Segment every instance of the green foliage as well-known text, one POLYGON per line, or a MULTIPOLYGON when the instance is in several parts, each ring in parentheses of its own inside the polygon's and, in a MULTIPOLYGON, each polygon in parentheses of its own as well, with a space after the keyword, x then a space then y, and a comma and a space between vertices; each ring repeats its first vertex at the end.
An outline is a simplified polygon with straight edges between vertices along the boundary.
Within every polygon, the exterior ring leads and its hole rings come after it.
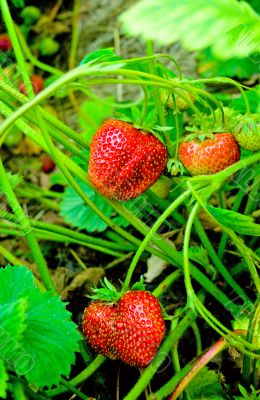
POLYGON ((102 62, 107 62, 112 61, 121 60, 122 58, 116 55, 114 51, 114 48, 102 48, 104 49, 99 49, 92 52, 88 54, 81 60, 80 65, 90 63, 92 64, 102 62))
MULTIPOLYGON (((61 215, 65 220, 67 222, 73 226, 85 231, 92 232, 103 232, 107 227, 107 225, 96 213, 95 214, 71 186, 65 190, 62 202, 61 203, 61 215)), ((79 184, 81 188, 84 192, 89 198, 97 207, 101 211, 109 218, 113 213, 112 207, 108 205, 104 198, 80 180, 76 178, 77 183, 79 184)))
POLYGON ((235 397, 236 400, 240 399, 249 400, 255 400, 260 398, 258 397, 255 389, 252 385, 250 386, 251 392, 251 394, 249 394, 245 388, 241 385, 239 383, 238 387, 243 397, 235 397))
MULTIPOLYGON (((102 123, 104 119, 111 117, 113 110, 112 106, 106 103, 102 103, 99 101, 91 100, 87 100, 82 103, 81 108, 81 113, 79 116, 79 122, 83 132, 82 134, 89 144, 90 144, 92 138, 95 132, 99 127, 102 123)), ((107 101, 113 101, 113 98, 108 98, 107 101)))
POLYGON ((0 397, 4 399, 6 399, 6 394, 7 396, 6 390, 7 392, 7 387, 8 375, 5 366, 4 362, 0 357, 0 397))
POLYGON ((187 391, 190 397, 194 400, 210 400, 214 399, 223 400, 228 399, 218 379, 218 375, 217 375, 216 371, 210 370, 206 367, 204 367, 192 381, 188 386, 187 391))
POLYGON ((226 60, 222 60, 214 56, 211 49, 207 48, 198 54, 198 71, 200 75, 206 78, 211 78, 212 76, 235 77, 242 79, 249 79, 253 75, 259 73, 259 63, 254 62, 254 61, 251 57, 241 58, 231 58, 226 60))
POLYGON ((54 296, 48 292, 43 292, 35 286, 32 272, 24 267, 16 267, 8 266, 0 270, 1 289, 0 294, 0 324, 1 334, 8 338, 5 347, 1 349, 0 358, 0 368, 4 369, 2 363, 8 369, 15 371, 19 375, 23 375, 31 383, 40 387, 50 387, 60 381, 62 375, 69 376, 71 365, 75 360, 75 353, 78 349, 78 344, 80 336, 76 329, 76 325, 70 320, 70 314, 65 307, 65 303, 61 302, 58 296, 54 296))
POLYGON ((178 41, 188 50, 201 50, 210 46, 214 55, 221 59, 229 59, 233 57, 245 57, 260 50, 260 37, 259 28, 260 18, 247 2, 232 0, 221 0, 217 1, 213 0, 206 1, 202 0, 197 1, 189 0, 180 1, 178 0, 154 0, 148 1, 142 0, 124 13, 121 18, 125 32, 135 36, 140 36, 145 39, 153 39, 160 44, 165 45, 178 41))
POLYGON ((229 228, 238 233, 247 235, 256 236, 260 236, 260 225, 254 223, 254 219, 250 217, 231 210, 221 209, 223 208, 218 208, 208 205, 207 208, 211 215, 219 222, 223 225, 229 228))
POLYGON ((25 5, 25 4, 24 0, 11 0, 12 3, 15 7, 20 8, 24 7, 25 5))

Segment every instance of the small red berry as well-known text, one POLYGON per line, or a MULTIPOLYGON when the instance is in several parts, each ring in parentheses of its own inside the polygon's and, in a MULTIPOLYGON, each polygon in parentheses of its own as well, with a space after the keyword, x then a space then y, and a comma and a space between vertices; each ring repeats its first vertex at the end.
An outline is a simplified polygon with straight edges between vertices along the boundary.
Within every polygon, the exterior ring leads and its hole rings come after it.
POLYGON ((162 174, 166 166, 168 158, 166 148, 153 134, 142 131, 136 128, 132 125, 126 122, 114 119, 109 119, 99 128, 93 137, 90 147, 89 177, 93 185, 99 193, 108 198, 124 201, 137 197, 155 183, 162 174))
POLYGON ((207 175, 216 173, 226 168, 236 162, 240 159, 240 149, 238 144, 234 137, 231 133, 218 133, 214 135, 214 139, 210 139, 208 138, 203 141, 196 139, 189 140, 182 142, 179 148, 178 156, 187 170, 188 170, 191 175, 207 175))
POLYGON ((45 154, 46 155, 42 155, 40 159, 41 159, 42 163, 42 171, 46 173, 48 173, 52 172, 55 168, 56 165, 55 164, 51 157, 49 155, 45 154))
MULTIPOLYGON (((38 75, 34 74, 30 78, 34 93, 36 94, 43 90, 44 86, 44 81, 42 77, 38 75)), ((26 95, 27 94, 26 89, 24 82, 21 82, 19 86, 20 92, 26 95)))
POLYGON ((10 38, 7 34, 3 34, 1 35, 0 36, 0 50, 5 51, 3 52, 7 52, 7 51, 12 49, 12 44, 10 38))

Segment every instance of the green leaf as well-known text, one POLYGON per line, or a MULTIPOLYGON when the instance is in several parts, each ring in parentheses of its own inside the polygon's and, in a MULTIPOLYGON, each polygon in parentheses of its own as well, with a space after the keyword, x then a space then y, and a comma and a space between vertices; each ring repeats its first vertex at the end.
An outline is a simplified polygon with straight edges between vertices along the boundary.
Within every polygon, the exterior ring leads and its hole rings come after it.
MULTIPOLYGON (((113 110, 112 106, 108 104, 93 100, 87 100, 81 105, 81 109, 82 115, 79 115, 79 122, 81 127, 83 131, 83 136, 87 141, 90 144, 92 138, 97 129, 98 129, 104 120, 111 117, 113 110)), ((108 101, 113 101, 113 98, 107 98, 108 101)))
POLYGON ((15 7, 20 8, 25 7, 25 3, 24 0, 11 0, 12 3, 15 7))
POLYGON ((117 60, 121 60, 122 58, 116 55, 113 48, 105 48, 103 49, 99 49, 92 52, 87 55, 81 60, 80 65, 90 63, 92 64, 100 62, 105 62, 117 60))
POLYGON ((29 290, 36 287, 35 286, 33 277, 32 272, 25 267, 16 267, 8 265, 4 268, 0 268, 0 304, 12 303, 18 301, 22 297, 26 297, 29 290))
MULTIPOLYGON (((32 362, 31 358, 27 356, 26 352, 23 346, 21 346, 21 341, 22 335, 26 327, 25 321, 26 315, 26 311, 28 304, 26 299, 21 299, 17 301, 7 304, 0 305, 0 361, 3 361, 8 368, 14 369, 20 366, 27 358, 27 362, 32 362)), ((1 377, 0 380, 1 383, 1 377)))
MULTIPOLYGON (((23 337, 22 345, 28 355, 32 358, 34 362, 31 369, 25 372, 27 381, 40 387, 50 387, 55 384, 58 384, 62 375, 68 376, 70 374, 71 366, 75 361, 75 352, 79 350, 78 343, 81 337, 77 330, 77 326, 70 320, 71 315, 65 308, 66 304, 60 301, 59 296, 54 296, 48 292, 41 293, 38 288, 30 290, 29 305, 26 320, 27 327, 23 337)), ((18 370, 17 373, 22 372, 18 370)))
POLYGON ((177 0, 150 0, 149 2, 142 0, 122 14, 121 19, 124 31, 131 35, 141 37, 145 39, 153 39, 162 45, 166 45, 176 42, 180 42, 184 48, 191 51, 204 49, 211 46, 213 54, 221 59, 229 59, 233 57, 246 57, 259 51, 260 49, 260 35, 259 28, 260 18, 252 8, 244 1, 239 2, 235 0, 209 0, 205 2, 204 0, 199 0, 195 2, 192 0, 185 0, 181 1, 177 0))
POLYGON ((231 210, 227 210, 220 208, 216 208, 207 204, 207 208, 211 215, 221 224, 229 228, 238 233, 247 235, 258 236, 260 235, 260 225, 254 223, 254 219, 248 216, 243 215, 237 212, 231 210))
POLYGON ((192 246, 190 247, 189 248, 189 258, 194 261, 205 267, 208 267, 209 263, 209 260, 207 254, 205 250, 202 246, 192 246))
POLYGON ((0 398, 6 399, 7 397, 7 387, 8 375, 5 366, 4 362, 0 357, 0 398))
POLYGON ((210 78, 213 76, 234 77, 238 77, 240 79, 248 79, 252 77, 252 75, 259 73, 259 63, 255 63, 251 57, 241 58, 232 58, 224 61, 217 58, 213 55, 211 50, 212 49, 208 48, 198 54, 199 64, 198 68, 200 75, 206 78, 210 78))
POLYGON ((7 354, 6 362, 10 363, 15 371, 18 375, 25 375, 28 381, 40 387, 48 386, 49 387, 59 382, 62 375, 68 376, 70 372, 70 366, 75 360, 75 351, 78 351, 78 342, 80 339, 80 335, 77 331, 77 326, 70 319, 71 315, 65 308, 66 304, 60 301, 59 296, 54 296, 48 292, 42 292, 35 286, 32 272, 25 267, 9 266, 5 268, 0 269, 0 283, 1 287, 0 294, 0 327, 4 333, 12 337, 12 341, 8 342, 8 349, 1 349, 0 355, 3 359, 5 354, 7 354))
MULTIPOLYGON (((89 232, 102 232, 107 228, 107 224, 98 216, 94 213, 72 187, 70 187, 65 190, 61 204, 61 215, 64 219, 67 222, 73 226, 78 228, 82 230, 84 229, 89 232)), ((76 178, 77 183, 90 199, 98 208, 101 211, 109 218, 113 213, 112 207, 108 205, 103 197, 97 193, 83 182, 76 178)))
POLYGON ((212 370, 210 370, 205 366, 196 376, 191 382, 188 386, 186 390, 192 400, 210 400, 214 399, 223 400, 227 400, 228 398, 223 390, 221 385, 218 380, 218 376, 216 372, 212 370))

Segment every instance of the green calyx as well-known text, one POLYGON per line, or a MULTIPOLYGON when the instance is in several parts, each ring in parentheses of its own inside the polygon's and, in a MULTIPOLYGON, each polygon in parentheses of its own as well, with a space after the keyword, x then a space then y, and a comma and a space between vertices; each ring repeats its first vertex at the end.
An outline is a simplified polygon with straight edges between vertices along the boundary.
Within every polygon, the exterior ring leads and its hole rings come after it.
POLYGON ((160 126, 158 120, 158 113, 155 108, 151 109, 146 115, 143 115, 143 110, 136 106, 131 108, 131 117, 121 113, 117 113, 119 119, 123 121, 133 125, 135 128, 140 130, 144 132, 148 132, 153 134, 158 140, 165 144, 161 134, 166 131, 173 129, 167 126, 163 127, 160 126))
MULTIPOLYGON (((110 282, 108 280, 105 276, 104 281, 100 281, 101 287, 99 288, 96 287, 92 288, 92 290, 94 294, 88 296, 89 298, 110 303, 117 303, 125 292, 129 290, 123 283, 122 285, 122 289, 119 293, 118 291, 114 285, 110 282)), ((131 288, 131 290, 146 290, 143 277, 141 277, 140 281, 133 284, 131 288)))
POLYGON ((100 281, 101 287, 99 288, 96 287, 92 288, 93 295, 89 295, 88 297, 92 299, 97 300, 113 303, 117 303, 121 296, 121 295, 117 290, 115 286, 110 282, 108 280, 105 276, 104 281, 100 281))

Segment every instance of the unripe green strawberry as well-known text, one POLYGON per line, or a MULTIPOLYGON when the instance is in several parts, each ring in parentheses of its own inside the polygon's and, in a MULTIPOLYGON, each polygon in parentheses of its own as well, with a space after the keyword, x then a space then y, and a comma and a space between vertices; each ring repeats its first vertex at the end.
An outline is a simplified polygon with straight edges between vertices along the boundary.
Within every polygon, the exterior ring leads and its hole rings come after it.
POLYGON ((39 48, 40 54, 43 56, 50 56, 54 55, 58 51, 60 47, 59 43, 52 38, 50 37, 44 37, 40 42, 38 46, 39 48))
POLYGON ((109 119, 99 128, 93 137, 90 147, 90 158, 88 171, 91 182, 98 192, 105 197, 121 201, 125 201, 135 198, 148 189, 162 174, 166 166, 168 157, 165 146, 152 134, 143 131, 126 122, 114 119, 109 119))
POLYGON ((38 21, 41 16, 41 12, 39 8, 34 6, 28 6, 24 8, 23 9, 20 14, 20 17, 23 18, 25 24, 29 26, 34 24, 34 23, 38 21))
POLYGON ((150 293, 143 290, 135 290, 124 293, 117 303, 112 303, 101 301, 96 301, 91 304, 85 309, 83 317, 83 331, 87 337, 90 345, 94 350, 103 354, 113 359, 118 359, 129 365, 140 368, 148 365, 154 357, 159 346, 165 334, 165 326, 160 305, 156 297, 150 293))
MULTIPOLYGON (((176 107, 178 111, 184 111, 190 108, 190 104, 181 97, 179 96, 181 95, 187 97, 193 104, 195 100, 195 96, 189 91, 179 88, 175 88, 174 91, 175 93, 176 107)), ((173 98, 170 92, 166 90, 161 90, 161 99, 163 104, 170 109, 173 110, 175 109, 173 98)))
POLYGON ((215 133, 213 139, 206 138, 203 142, 196 138, 196 139, 189 140, 182 142, 179 148, 178 155, 179 158, 191 175, 207 175, 216 173, 226 168, 236 162, 240 159, 240 149, 234 137, 231 133, 215 133))
POLYGON ((23 137, 23 133, 14 126, 13 126, 11 130, 9 132, 4 141, 4 144, 8 147, 14 147, 18 145, 21 141, 23 137))
POLYGON ((235 127, 233 133, 236 139, 240 146, 248 150, 255 151, 256 151, 260 150, 260 132, 259 121, 257 121, 257 117, 252 115, 250 116, 241 116, 238 123, 235 127))

